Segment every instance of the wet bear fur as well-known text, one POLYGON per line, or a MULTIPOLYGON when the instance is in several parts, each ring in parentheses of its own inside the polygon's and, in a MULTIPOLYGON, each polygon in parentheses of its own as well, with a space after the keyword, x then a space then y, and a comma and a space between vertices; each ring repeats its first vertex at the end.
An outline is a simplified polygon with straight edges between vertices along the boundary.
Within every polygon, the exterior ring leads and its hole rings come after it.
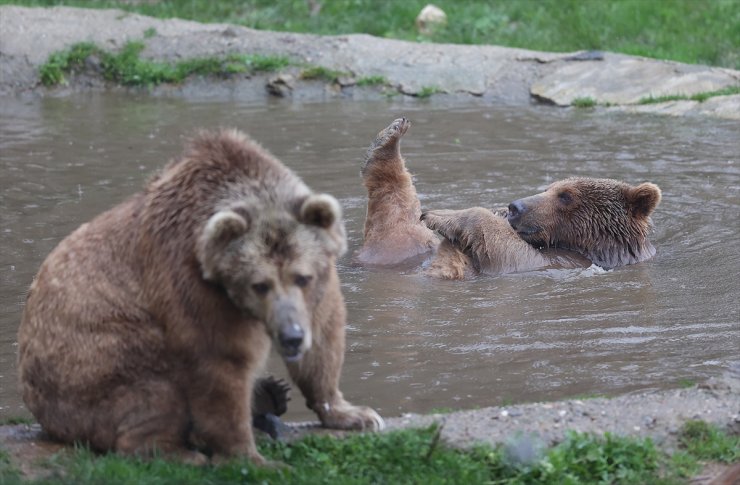
POLYGON ((368 206, 365 224, 365 240, 356 257, 361 263, 375 265, 393 265, 418 254, 432 256, 424 272, 430 276, 448 279, 464 279, 480 274, 500 274, 529 271, 549 267, 577 267, 594 263, 607 269, 647 260, 656 253, 648 238, 652 225, 650 216, 661 199, 660 189, 650 182, 634 186, 611 179, 573 178, 553 183, 545 192, 512 202, 508 208, 493 210, 477 207, 461 210, 431 210, 422 212, 412 180, 400 151, 400 140, 410 126, 408 119, 400 118, 380 132, 368 150, 362 171, 363 181, 368 193, 368 206))
POLYGON ((141 192, 78 228, 52 251, 40 268, 29 293, 18 335, 20 383, 24 402, 51 438, 67 442, 84 442, 96 450, 145 455, 158 451, 193 463, 242 455, 263 464, 253 440, 251 398, 256 377, 260 374, 272 343, 283 357, 292 378, 325 427, 349 429, 379 429, 384 422, 371 408, 352 406, 337 388, 344 355, 345 307, 334 262, 347 248, 339 204, 330 195, 316 194, 268 152, 236 130, 203 133, 191 140, 182 156, 168 164, 141 192))

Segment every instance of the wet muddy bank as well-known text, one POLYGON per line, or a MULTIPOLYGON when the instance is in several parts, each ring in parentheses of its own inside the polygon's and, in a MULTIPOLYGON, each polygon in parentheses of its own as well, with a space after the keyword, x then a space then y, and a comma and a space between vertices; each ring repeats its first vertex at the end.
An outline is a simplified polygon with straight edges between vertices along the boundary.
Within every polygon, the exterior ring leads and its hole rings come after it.
POLYGON ((162 20, 115 10, 94 10, 59 7, 46 9, 0 6, 0 94, 62 94, 72 91, 113 88, 95 75, 73 76, 69 85, 48 90, 40 87, 38 69, 52 53, 79 42, 92 42, 104 49, 115 51, 130 41, 144 41, 143 58, 170 62, 201 57, 222 57, 233 53, 286 56, 298 63, 339 71, 347 74, 327 82, 301 80, 299 69, 290 68, 273 75, 234 75, 228 79, 192 78, 182 84, 157 87, 151 91, 156 95, 192 97, 232 96, 241 100, 263 98, 276 95, 305 100, 340 98, 367 100, 396 95, 417 97, 429 95, 475 97, 482 105, 523 105, 543 103, 561 106, 592 104, 603 110, 622 110, 679 115, 701 115, 734 119, 740 118, 740 95, 720 96, 704 103, 688 100, 642 105, 641 100, 679 94, 686 96, 737 88, 740 83, 740 71, 656 60, 603 52, 549 53, 494 46, 430 44, 385 39, 364 35, 323 36, 261 31, 225 24, 205 24, 174 19, 162 20), (357 80, 369 77, 383 77, 383 86, 357 86, 357 80))

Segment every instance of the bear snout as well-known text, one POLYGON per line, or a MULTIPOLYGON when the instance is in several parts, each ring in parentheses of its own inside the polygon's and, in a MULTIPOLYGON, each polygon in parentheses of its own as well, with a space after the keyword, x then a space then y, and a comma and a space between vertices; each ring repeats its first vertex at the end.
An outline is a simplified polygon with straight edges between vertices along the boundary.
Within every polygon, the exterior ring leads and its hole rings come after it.
POLYGON ((523 201, 523 199, 519 199, 510 203, 508 207, 508 212, 507 219, 511 226, 515 229, 517 228, 517 225, 520 221, 522 217, 526 212, 527 208, 523 201))
POLYGON ((300 359, 302 351, 302 347, 305 337, 305 333, 301 326, 293 321, 282 326, 281 327, 278 334, 278 340, 282 351, 280 352, 284 359, 292 361, 300 359))

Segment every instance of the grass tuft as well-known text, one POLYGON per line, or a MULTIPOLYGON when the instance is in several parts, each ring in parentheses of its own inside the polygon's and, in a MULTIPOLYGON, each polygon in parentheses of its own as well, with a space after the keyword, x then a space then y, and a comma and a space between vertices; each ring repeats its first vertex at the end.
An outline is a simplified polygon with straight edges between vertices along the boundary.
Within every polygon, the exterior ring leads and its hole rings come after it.
POLYGON ((388 79, 381 75, 375 75, 373 76, 367 76, 359 78, 356 82, 357 86, 371 86, 384 85, 388 84, 388 79))
POLYGON ((684 95, 680 94, 660 96, 656 97, 650 96, 639 100, 637 104, 640 105, 662 103, 664 102, 688 100, 702 102, 713 97, 740 94, 740 85, 736 86, 731 86, 719 90, 703 92, 692 95, 684 95))
POLYGON ((225 77, 239 73, 273 71, 289 66, 291 62, 288 58, 280 56, 247 55, 233 54, 223 58, 216 57, 208 58, 195 58, 173 63, 160 62, 142 59, 141 54, 145 47, 144 42, 135 41, 127 43, 118 53, 107 52, 91 43, 79 43, 65 50, 51 54, 47 62, 40 67, 40 77, 43 85, 50 86, 66 83, 65 75, 84 70, 89 59, 97 59, 92 64, 97 64, 105 80, 128 86, 149 86, 165 83, 178 83, 193 75, 225 77))
POLYGON ((709 460, 730 463, 740 460, 740 436, 731 436, 714 426, 703 421, 693 420, 685 423, 682 428, 679 435, 679 442, 686 452, 695 457, 702 460, 709 460))
POLYGON ((323 80, 331 82, 335 82, 340 77, 349 75, 349 74, 341 71, 335 70, 320 66, 311 66, 302 70, 300 77, 305 80, 323 80))
POLYGON ((30 425, 36 422, 33 418, 18 416, 11 416, 0 420, 0 426, 5 425, 30 425))
POLYGON ((423 86, 419 92, 414 95, 419 98, 428 98, 434 94, 443 93, 444 91, 439 88, 435 86, 423 86))
POLYGON ((63 51, 52 53, 49 57, 46 63, 41 66, 39 71, 41 80, 44 85, 49 86, 61 84, 65 82, 65 78, 64 74, 84 68, 85 61, 92 55, 98 53, 99 49, 92 43, 85 42, 76 44, 63 51))
POLYGON ((591 108, 596 106, 597 102, 593 98, 589 97, 579 97, 572 100, 571 105, 577 108, 591 108))

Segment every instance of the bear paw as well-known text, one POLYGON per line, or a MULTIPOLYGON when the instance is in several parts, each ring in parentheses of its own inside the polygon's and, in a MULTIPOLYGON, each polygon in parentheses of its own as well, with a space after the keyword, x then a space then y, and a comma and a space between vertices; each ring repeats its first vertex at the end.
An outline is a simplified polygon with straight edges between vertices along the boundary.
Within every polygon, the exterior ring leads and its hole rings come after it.
POLYGON ((318 412, 322 425, 327 428, 338 429, 353 430, 382 431, 385 427, 385 423, 382 417, 370 407, 362 406, 355 406, 345 401, 334 405, 327 403, 322 404, 318 412))
POLYGON ((371 144, 367 151, 365 159, 365 163, 362 170, 363 175, 369 164, 376 160, 383 159, 391 159, 400 158, 400 149, 399 144, 400 140, 411 125, 411 121, 406 118, 400 118, 395 120, 387 127, 379 132, 375 139, 371 144))

